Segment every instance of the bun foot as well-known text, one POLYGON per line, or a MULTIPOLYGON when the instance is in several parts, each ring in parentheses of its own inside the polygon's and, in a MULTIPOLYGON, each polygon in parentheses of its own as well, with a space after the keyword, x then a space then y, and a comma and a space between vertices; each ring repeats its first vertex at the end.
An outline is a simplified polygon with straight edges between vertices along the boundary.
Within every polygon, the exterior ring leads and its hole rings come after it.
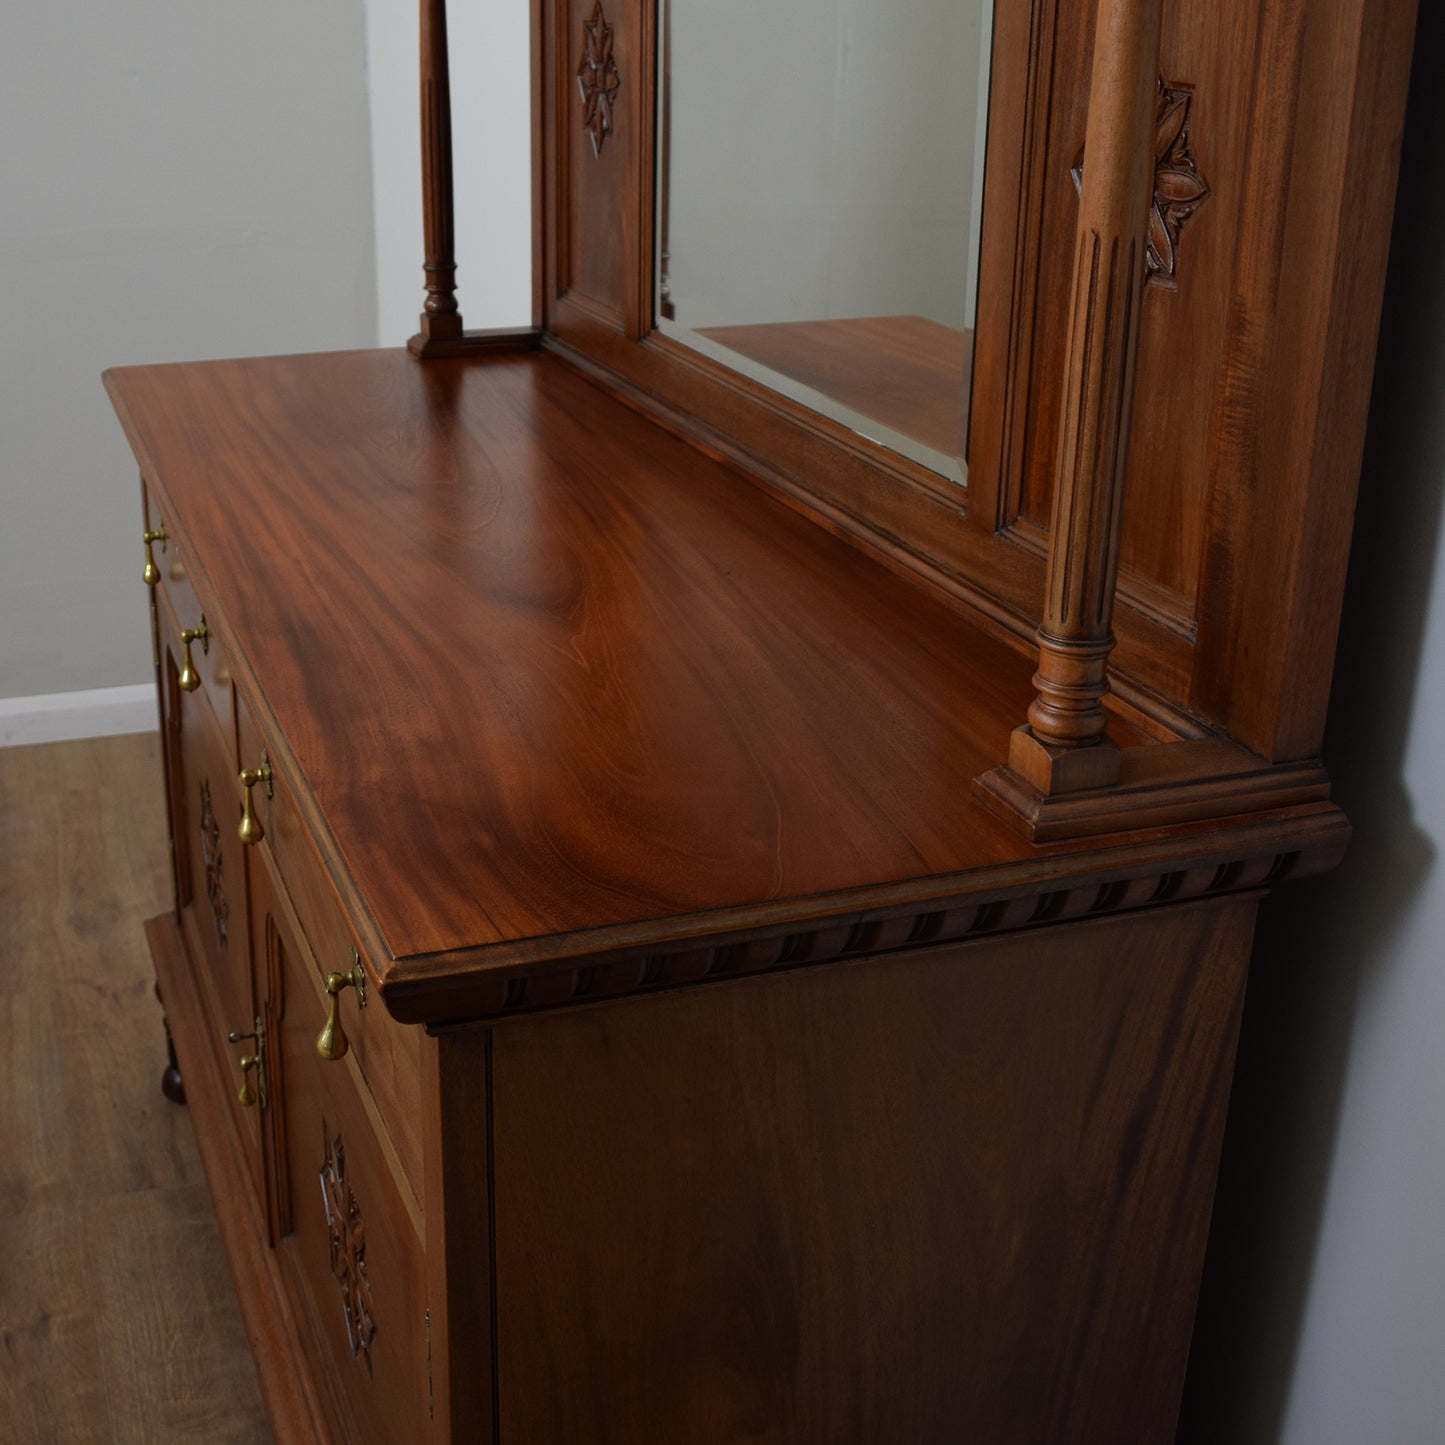
MULTIPOLYGON (((168 1021, 163 1012, 162 1021, 165 1033, 168 1062, 161 1079, 161 1091, 165 1098, 174 1103, 183 1105, 187 1102, 185 1089, 168 1021)), ((158 982, 155 986, 155 996, 164 1009, 158 982)))

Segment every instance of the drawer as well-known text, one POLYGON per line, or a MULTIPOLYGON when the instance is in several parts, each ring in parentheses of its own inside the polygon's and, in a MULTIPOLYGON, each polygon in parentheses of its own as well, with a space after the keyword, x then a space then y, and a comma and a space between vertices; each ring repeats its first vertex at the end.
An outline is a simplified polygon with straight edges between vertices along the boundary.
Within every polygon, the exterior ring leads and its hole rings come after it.
MULTIPOLYGON (((228 1034, 251 1035, 258 1010, 251 969, 246 853, 238 834, 242 805, 234 761, 234 742, 229 729, 223 731, 209 703, 199 693, 180 690, 174 649, 166 642, 160 668, 166 798, 173 849, 177 913, 191 970, 207 1023, 206 1046, 220 1059, 237 1086, 230 1100, 237 1128, 243 1136, 255 1186, 261 1181, 260 1143, 254 1120, 237 1097, 241 1082, 239 1059, 252 1051, 248 1044, 231 1045, 228 1034)), ((158 612, 166 612, 164 599, 158 600, 158 612)))
POLYGON ((427 1438, 429 1405, 426 1271, 420 1221, 360 1071, 352 1056, 328 1062, 317 1056, 315 1041, 328 1011, 317 963, 297 927, 268 858, 253 860, 254 925, 268 968, 266 1013, 267 1127, 273 1239, 287 1290, 316 1339, 316 1356, 333 1389, 337 1437, 357 1445, 399 1445, 427 1438))
POLYGON ((173 605, 185 608, 196 601, 189 582, 189 569, 182 555, 181 539, 177 530, 158 510, 154 498, 147 492, 144 499, 144 526, 149 539, 145 547, 147 584, 156 588, 157 594, 169 596, 173 605))
MULTIPOLYGON (((235 703, 241 763, 247 769, 271 768, 270 788, 259 782, 251 788, 253 812, 262 832, 256 847, 270 858, 314 960, 318 987, 330 972, 350 973, 357 945, 332 882, 301 819, 286 772, 256 724, 252 713, 238 692, 235 703)), ((339 994, 338 1015, 352 1057, 375 1100, 416 1198, 422 1198, 421 1132, 421 1035, 418 1027, 396 1024, 375 994, 373 974, 368 974, 367 1004, 361 1008, 352 988, 339 994)))
POLYGON ((187 577, 178 544, 173 541, 169 548, 171 562, 162 568, 162 580, 155 588, 158 645, 172 654, 178 675, 183 677, 188 656, 196 679, 196 687, 186 690, 191 696, 203 698, 210 707, 217 724, 228 739, 234 736, 230 671, 226 646, 204 614, 187 577), (182 630, 200 631, 204 625, 204 632, 191 640, 188 649, 182 630), (166 577, 170 568, 176 569, 181 580, 174 584, 166 577))

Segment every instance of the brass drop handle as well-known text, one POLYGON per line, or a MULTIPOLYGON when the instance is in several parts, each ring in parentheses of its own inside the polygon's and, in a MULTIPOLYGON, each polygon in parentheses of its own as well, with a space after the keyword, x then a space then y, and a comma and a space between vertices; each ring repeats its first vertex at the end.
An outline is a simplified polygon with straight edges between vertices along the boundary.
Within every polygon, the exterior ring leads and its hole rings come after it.
POLYGON ((328 974, 325 985, 328 998, 328 1018, 316 1041, 317 1052, 322 1059, 328 1061, 338 1061, 348 1052, 349 1042, 340 1022, 339 1011, 339 995, 345 988, 355 988, 360 1009, 366 1007, 366 975, 358 953, 353 947, 352 954, 353 965, 349 973, 333 972, 328 974))
POLYGON ((155 587, 160 579, 160 572, 154 558, 153 547, 154 542, 161 542, 163 551, 168 538, 165 527, 163 525, 156 529, 143 531, 143 538, 145 553, 145 563, 143 571, 143 581, 149 587, 155 587))
POLYGON ((242 1082, 237 1098, 242 1105, 248 1107, 255 1103, 255 1096, 250 1087, 249 1072, 257 1066, 259 1059, 255 1056, 243 1056, 239 1061, 239 1066, 242 1073, 242 1082))
POLYGON ((253 1106, 259 1096, 262 1108, 266 1108, 266 1079, 264 1061, 264 1022, 259 1016, 254 1020, 254 1031, 249 1033, 228 1032, 227 1041, 233 1045, 249 1040, 255 1040, 256 1050, 254 1055, 241 1057, 239 1063, 242 1080, 237 1096, 238 1102, 245 1107, 253 1106), (253 1092, 250 1079, 252 1071, 256 1072, 257 1090, 253 1092))
POLYGON ((191 648, 195 641, 201 642, 204 653, 208 653, 210 634, 203 614, 196 628, 180 630, 180 637, 183 647, 183 664, 178 680, 179 687, 188 692, 196 690, 200 685, 201 680, 194 666, 191 648))
POLYGON ((253 769, 242 769, 238 775, 243 788, 243 813, 238 832, 242 845, 253 845, 264 837, 264 829, 253 808, 252 789, 258 784, 264 784, 267 798, 274 796, 272 771, 267 754, 263 749, 260 767, 253 769))

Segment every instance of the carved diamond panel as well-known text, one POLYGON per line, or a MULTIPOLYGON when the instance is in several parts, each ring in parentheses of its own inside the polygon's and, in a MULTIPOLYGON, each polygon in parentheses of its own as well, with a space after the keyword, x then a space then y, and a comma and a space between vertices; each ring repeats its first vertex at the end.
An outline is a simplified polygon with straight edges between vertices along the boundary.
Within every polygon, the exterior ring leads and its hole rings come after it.
POLYGON ((207 891, 218 947, 224 950, 227 946, 229 906, 224 890, 223 867, 224 860, 220 848, 220 828, 215 815, 208 780, 202 780, 200 787, 201 799, 200 830, 207 891))
POLYGON ((584 105, 583 124, 590 136, 595 156, 599 155, 606 140, 614 131, 613 104, 620 87, 620 76, 614 58, 614 29, 606 20, 600 0, 598 0, 591 19, 584 24, 584 50, 576 73, 578 86, 584 105))

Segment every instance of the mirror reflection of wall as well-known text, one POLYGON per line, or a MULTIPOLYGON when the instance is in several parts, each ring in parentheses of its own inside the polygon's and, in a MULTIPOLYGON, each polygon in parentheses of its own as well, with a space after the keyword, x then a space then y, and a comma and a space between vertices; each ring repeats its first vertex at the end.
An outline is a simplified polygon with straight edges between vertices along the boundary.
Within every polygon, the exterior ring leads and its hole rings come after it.
POLYGON ((662 330, 960 480, 975 304, 991 3, 973 0, 733 0, 672 0, 665 6, 662 211, 662 330))

